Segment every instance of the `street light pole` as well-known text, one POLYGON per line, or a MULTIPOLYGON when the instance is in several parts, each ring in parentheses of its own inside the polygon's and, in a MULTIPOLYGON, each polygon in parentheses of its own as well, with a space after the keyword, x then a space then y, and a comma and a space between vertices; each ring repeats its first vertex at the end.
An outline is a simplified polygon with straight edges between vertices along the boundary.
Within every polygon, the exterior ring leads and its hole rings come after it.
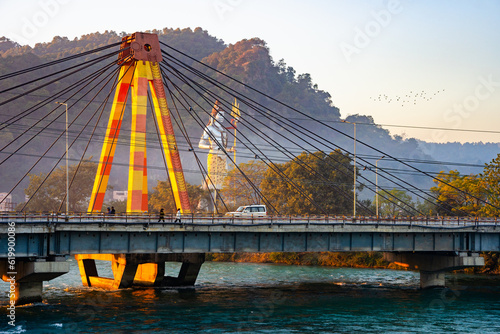
POLYGON ((377 160, 376 161, 376 215, 378 219, 379 213, 378 194, 378 161, 379 161, 385 157, 386 156, 383 156, 377 160))
POLYGON ((353 160, 354 166, 353 171, 354 169, 353 178, 353 191, 354 195, 353 202, 353 216, 355 219, 356 215, 356 124, 355 122, 351 122, 344 120, 341 121, 345 123, 352 124, 354 127, 354 149, 353 154, 354 158, 353 160))
POLYGON ((353 213, 354 219, 356 216, 356 176, 357 178, 356 171, 356 129, 356 123, 352 123, 354 127, 354 182, 353 186, 354 190, 354 204, 353 213))
POLYGON ((68 161, 68 108, 67 103, 56 102, 56 103, 61 105, 65 105, 66 110, 65 115, 65 129, 66 149, 65 157, 66 163, 66 216, 68 215, 69 209, 69 182, 68 161))

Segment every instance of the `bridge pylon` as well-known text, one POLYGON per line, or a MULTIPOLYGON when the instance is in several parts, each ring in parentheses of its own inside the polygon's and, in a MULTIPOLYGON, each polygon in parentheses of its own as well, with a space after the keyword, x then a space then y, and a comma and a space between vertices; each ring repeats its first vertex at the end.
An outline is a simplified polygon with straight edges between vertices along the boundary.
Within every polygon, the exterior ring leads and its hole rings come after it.
MULTIPOLYGON (((176 206, 184 214, 192 213, 184 176, 165 93, 159 64, 162 58, 158 35, 137 32, 129 36, 123 37, 118 62, 120 69, 113 102, 89 205, 88 212, 101 212, 120 130, 129 94, 131 101, 131 111, 132 115, 130 145, 130 156, 128 182, 127 213, 143 213, 148 211, 147 163, 146 140, 146 118, 148 103, 148 86, 150 91, 156 122, 176 206)), ((194 285, 197 276, 204 259, 204 254, 173 254, 169 256, 152 253, 136 255, 128 254, 80 254, 75 256, 78 262, 83 285, 112 289, 126 288, 134 285, 153 286, 176 285, 194 285), (113 271, 113 278, 98 277, 95 260, 110 260, 113 271), (183 263, 178 277, 164 277, 165 261, 178 261, 183 263)))
POLYGON ((163 151, 168 169, 168 173, 174 196, 176 207, 181 209, 181 213, 186 214, 191 213, 191 209, 182 167, 166 97, 159 64, 162 58, 158 35, 138 32, 129 36, 123 37, 118 62, 120 70, 110 115, 89 205, 88 212, 101 212, 123 117, 128 97, 130 94, 132 116, 130 146, 130 155, 128 184, 127 213, 143 213, 148 211, 147 163, 146 140, 146 118, 148 103, 148 86, 151 93, 156 121, 163 151))

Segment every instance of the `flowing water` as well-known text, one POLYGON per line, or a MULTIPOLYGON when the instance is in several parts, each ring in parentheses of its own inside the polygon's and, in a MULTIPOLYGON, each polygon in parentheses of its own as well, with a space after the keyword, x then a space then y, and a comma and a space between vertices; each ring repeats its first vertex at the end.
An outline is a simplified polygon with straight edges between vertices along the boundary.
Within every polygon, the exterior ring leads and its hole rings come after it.
MULTIPOLYGON (((447 276, 449 289, 419 290, 419 273, 393 270, 317 267, 262 264, 205 262, 194 288, 168 289, 137 288, 112 291, 82 287, 76 260, 71 260, 70 273, 44 284, 44 302, 16 308, 16 327, 7 324, 6 308, 2 306, 2 319, 0 323, 0 333, 239 333, 470 333, 500 333, 500 277, 477 275, 451 274, 447 276)), ((111 277, 110 264, 98 262, 98 269, 101 276, 111 277)), ((8 283, 0 282, 0 303, 6 306, 8 283)), ((176 275, 180 264, 167 262, 169 275, 176 275)))

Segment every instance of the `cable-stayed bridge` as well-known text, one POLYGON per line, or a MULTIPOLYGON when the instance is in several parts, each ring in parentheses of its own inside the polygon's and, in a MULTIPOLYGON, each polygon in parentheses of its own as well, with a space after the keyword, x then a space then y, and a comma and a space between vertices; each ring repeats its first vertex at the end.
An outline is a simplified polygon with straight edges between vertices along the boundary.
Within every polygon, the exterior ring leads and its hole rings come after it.
MULTIPOLYGON (((7 138, 0 145, 0 168, 3 177, 11 174, 3 201, 24 187, 28 198, 15 212, 1 217, 0 266, 4 281, 14 277, 15 298, 18 303, 40 300, 43 281, 67 272, 66 256, 75 255, 78 260, 83 284, 113 289, 137 285, 193 285, 206 252, 343 251, 380 251, 390 253, 394 260, 421 270, 422 287, 445 285, 443 271, 485 264, 478 251, 499 251, 500 241, 495 218, 428 218, 418 209, 378 185, 372 178, 359 171, 359 166, 423 201, 436 203, 436 196, 387 169, 378 168, 377 162, 383 158, 432 180, 433 175, 356 138, 305 112, 290 106, 158 40, 155 34, 136 33, 115 44, 1 75, 0 108, 2 138, 7 138), (221 191, 229 164, 243 188, 268 207, 269 215, 265 218, 235 218, 222 215, 236 202, 221 191), (262 164, 270 172, 269 187, 285 185, 317 216, 283 215, 293 203, 285 193, 272 198, 236 161, 238 154, 246 154, 262 164), (149 212, 148 165, 153 150, 168 180, 171 197, 179 216, 149 212), (128 176, 118 175, 128 183, 126 214, 102 215, 113 166, 127 166, 128 176), (208 196, 210 215, 194 214, 201 205, 194 206, 184 174, 186 162, 197 167, 208 196), (355 194, 361 186, 390 203, 402 214, 413 218, 384 219, 355 194), (92 184, 92 190, 83 196, 87 212, 76 215, 76 197, 83 198, 77 180, 87 161, 92 159, 97 147, 100 152, 96 173, 84 176, 83 183, 92 184), (29 208, 47 198, 58 202, 53 214, 34 214, 29 208), (94 260, 112 261, 114 279, 98 277, 94 260), (178 277, 164 277, 164 261, 182 261, 183 265, 178 277), (64 171, 66 190, 61 194, 52 192, 51 175, 64 171), (355 145, 353 152, 335 143, 334 135, 351 139, 355 145), (334 182, 324 170, 330 170, 354 182, 349 184, 334 182), (355 155, 356 144, 371 150, 376 159, 355 155), (351 203, 352 218, 340 217, 340 203, 351 203), (129 163, 120 162, 120 144, 129 147, 129 163), (283 161, 294 161, 298 177, 285 169, 283 161), (305 123, 281 115, 284 111, 307 119, 305 123), (120 134, 126 122, 131 127, 125 142, 120 134), (193 143, 193 128, 203 135, 193 143), (36 74, 36 79, 22 80, 27 73, 36 74), (79 72, 81 80, 71 80, 79 72), (75 165, 70 174, 69 161, 75 165), (154 130, 149 132, 146 125, 152 125, 154 130), (52 93, 43 95, 50 88, 52 93)), ((448 184, 446 185, 479 202, 487 201, 448 184)), ((442 210, 454 215, 461 210, 442 206, 442 210)))

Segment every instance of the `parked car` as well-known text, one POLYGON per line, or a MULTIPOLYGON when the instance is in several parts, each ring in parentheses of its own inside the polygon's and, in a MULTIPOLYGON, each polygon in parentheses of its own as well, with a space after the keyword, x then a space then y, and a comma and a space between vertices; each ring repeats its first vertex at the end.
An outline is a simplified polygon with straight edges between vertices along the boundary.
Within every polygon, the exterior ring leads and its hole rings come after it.
POLYGON ((255 218, 262 217, 266 217, 267 215, 267 210, 265 205, 248 205, 246 206, 240 206, 236 211, 232 212, 227 212, 226 214, 227 216, 238 217, 251 217, 255 218))

